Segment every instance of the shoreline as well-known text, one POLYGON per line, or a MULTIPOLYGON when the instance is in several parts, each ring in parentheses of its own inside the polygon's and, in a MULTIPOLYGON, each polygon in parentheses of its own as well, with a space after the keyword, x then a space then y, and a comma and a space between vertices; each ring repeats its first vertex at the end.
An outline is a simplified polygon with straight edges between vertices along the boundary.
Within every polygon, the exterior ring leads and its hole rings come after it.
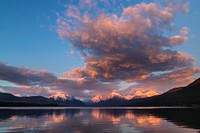
POLYGON ((198 108, 196 109, 200 108, 200 107, 184 106, 158 106, 160 107, 156 106, 153 106, 149 107, 151 106, 141 107, 142 106, 138 107, 140 106, 136 107, 55 107, 57 106, 53 107, 52 106, 50 107, 45 107, 37 106, 29 107, 31 106, 27 107, 21 107, 18 106, 14 107, 0 107, 0 110, 7 110, 5 109, 12 110, 31 110, 29 109, 34 110, 61 110, 76 109, 133 109, 138 110, 136 109, 140 110, 147 109, 145 110, 152 109, 189 109, 198 108))

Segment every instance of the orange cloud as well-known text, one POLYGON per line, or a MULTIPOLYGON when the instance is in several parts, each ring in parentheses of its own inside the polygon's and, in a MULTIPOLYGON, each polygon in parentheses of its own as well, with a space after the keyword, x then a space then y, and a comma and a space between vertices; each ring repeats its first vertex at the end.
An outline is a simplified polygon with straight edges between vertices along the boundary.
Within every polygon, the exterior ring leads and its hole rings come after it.
POLYGON ((173 86, 183 85, 192 80, 194 75, 200 72, 195 65, 195 59, 189 55, 173 49, 174 45, 181 45, 189 39, 185 36, 188 32, 190 28, 184 27, 180 30, 180 35, 170 31, 175 28, 173 26, 176 15, 180 11, 186 14, 189 10, 188 3, 183 3, 172 1, 165 4, 153 3, 141 3, 136 5, 116 6, 116 10, 121 12, 115 13, 115 11, 109 14, 103 10, 99 10, 97 6, 99 2, 103 5, 110 11, 110 5, 113 5, 112 1, 93 1, 87 0, 81 1, 75 5, 71 4, 67 5, 67 9, 63 16, 58 15, 57 23, 58 27, 57 31, 60 37, 71 41, 72 45, 75 49, 79 50, 81 55, 84 60, 84 67, 80 68, 76 68, 69 72, 64 73, 62 77, 58 77, 51 73, 44 70, 39 71, 30 69, 11 66, 0 62, 0 80, 4 80, 16 84, 16 87, 1 87, 6 91, 15 94, 25 95, 39 94, 47 96, 55 95, 57 97, 65 97, 65 94, 81 97, 93 97, 97 94, 100 94, 92 100, 97 101, 102 98, 101 95, 107 97, 113 93, 118 96, 120 95, 126 99, 130 99, 137 95, 140 96, 152 96, 157 94, 157 90, 168 89, 173 86), (122 91, 119 85, 120 81, 137 83, 122 91), (132 91, 132 88, 138 89, 138 92, 132 91), (86 7, 86 12, 81 12, 81 10, 86 7))
POLYGON ((177 35, 175 36, 171 36, 169 39, 169 43, 172 45, 185 43, 188 39, 187 37, 177 35))
POLYGON ((180 30, 180 34, 185 35, 187 35, 189 32, 189 28, 188 27, 184 27, 180 30))
MULTIPOLYGON (((171 48, 175 45, 180 45, 186 42, 188 38, 184 36, 171 34, 166 35, 165 33, 171 31, 177 11, 187 12, 188 8, 188 4, 183 3, 169 2, 164 6, 157 3, 142 3, 132 6, 124 7, 120 15, 112 14, 108 14, 105 12, 97 13, 94 18, 92 14, 85 13, 81 14, 76 11, 78 18, 73 16, 66 16, 65 19, 59 18, 58 21, 58 31, 59 35, 72 41, 74 48, 78 49, 83 56, 85 63, 84 68, 77 68, 66 74, 70 77, 90 79, 95 79, 101 82, 123 81, 128 82, 144 82, 154 77, 154 73, 161 71, 175 71, 175 69, 194 68, 194 58, 171 48), (69 24, 66 18, 73 21, 69 24), (78 28, 71 28, 74 26, 78 28), (76 20, 76 23, 72 23, 76 20)), ((75 11, 74 6, 70 13, 75 11)))

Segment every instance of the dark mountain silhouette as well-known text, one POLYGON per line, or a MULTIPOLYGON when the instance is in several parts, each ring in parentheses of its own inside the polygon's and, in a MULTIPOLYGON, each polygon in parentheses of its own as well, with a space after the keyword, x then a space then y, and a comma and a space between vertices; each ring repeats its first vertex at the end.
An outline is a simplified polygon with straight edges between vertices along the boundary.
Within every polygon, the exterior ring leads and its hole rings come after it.
POLYGON ((18 97, 8 93, 4 93, 0 92, 0 106, 84 106, 85 104, 81 101, 77 99, 73 98, 74 99, 60 99, 48 98, 40 96, 21 97, 18 97))
POLYGON ((195 105, 199 106, 200 104, 200 78, 190 84, 184 87, 182 87, 174 88, 160 95, 155 96, 151 97, 144 97, 146 98, 138 97, 134 97, 133 99, 129 100, 127 100, 122 97, 118 97, 116 96, 109 99, 103 100, 100 101, 95 103, 89 102, 88 106, 89 105, 94 106, 195 106, 195 105))
POLYGON ((73 97, 66 97, 65 99, 61 98, 52 98, 54 97, 48 98, 40 96, 21 97, 17 97, 11 94, 7 93, 1 93, 0 91, 0 106, 200 106, 200 78, 190 84, 184 87, 180 87, 172 89, 160 95, 144 98, 135 98, 130 100, 126 100, 126 99, 120 96, 116 95, 113 96, 103 100, 101 100, 98 102, 94 102, 88 101, 90 102, 84 102, 73 97))
POLYGON ((172 89, 160 95, 147 98, 144 98, 135 100, 131 100, 125 105, 136 106, 183 106, 200 105, 200 78, 190 84, 184 87, 180 87, 172 89))
POLYGON ((119 106, 124 105, 124 102, 125 104, 127 100, 121 97, 115 96, 114 97, 104 100, 98 102, 93 104, 93 106, 119 106))
POLYGON ((67 97, 67 99, 58 98, 54 99, 56 98, 49 98, 50 101, 61 106, 85 106, 85 103, 80 100, 77 99, 73 97, 67 97))

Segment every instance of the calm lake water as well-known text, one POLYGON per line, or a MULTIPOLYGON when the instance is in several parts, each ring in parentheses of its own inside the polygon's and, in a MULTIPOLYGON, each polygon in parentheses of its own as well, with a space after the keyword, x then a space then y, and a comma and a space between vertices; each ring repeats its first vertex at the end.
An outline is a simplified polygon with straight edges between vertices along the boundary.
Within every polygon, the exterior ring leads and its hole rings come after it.
POLYGON ((40 132, 51 133, 102 133, 106 132, 111 133, 159 133, 181 133, 200 132, 200 109, 196 108, 0 108, 0 132, 7 132, 40 133, 40 132))

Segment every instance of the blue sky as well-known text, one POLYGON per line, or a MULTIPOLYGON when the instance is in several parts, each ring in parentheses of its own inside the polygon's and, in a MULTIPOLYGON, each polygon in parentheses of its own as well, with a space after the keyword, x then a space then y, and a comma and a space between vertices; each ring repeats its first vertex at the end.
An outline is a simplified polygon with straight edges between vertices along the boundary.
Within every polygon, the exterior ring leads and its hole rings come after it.
POLYGON ((82 61, 70 56, 67 56, 67 52, 70 51, 70 47, 65 43, 61 40, 56 32, 56 18, 57 20, 56 12, 60 12, 64 10, 63 4, 62 6, 56 1, 28 1, 24 0, 16 1, 1 1, 0 8, 0 14, 1 18, 0 27, 1 31, 0 32, 1 39, 0 40, 0 51, 1 55, 0 60, 7 63, 11 65, 24 66, 29 68, 41 70, 41 69, 45 69, 52 72, 57 73, 68 71, 72 68, 82 65, 82 61))
MULTIPOLYGON (((77 47, 72 45, 73 41, 68 39, 62 39, 57 32, 60 26, 57 21, 67 10, 69 5, 79 6, 80 1, 73 1, 51 0, 46 1, 34 0, 26 1, 28 0, 20 0, 16 1, 10 0, 0 0, 0 5, 0 62, 8 65, 23 68, 38 70, 45 70, 49 72, 54 73, 56 76, 61 77, 62 73, 71 72, 73 68, 82 68, 86 64, 88 60, 83 59, 80 54, 82 52, 77 47), (78 56, 70 54, 73 50, 78 56)), ((177 15, 177 16, 174 22, 174 30, 169 34, 179 34, 179 30, 183 27, 187 27, 189 28, 188 41, 181 45, 174 46, 172 49, 177 51, 181 51, 188 54, 196 59, 195 63, 196 67, 200 67, 200 31, 199 27, 200 21, 200 2, 197 0, 190 1, 183 1, 183 3, 189 3, 189 12, 185 15, 177 15)), ((123 8, 117 8, 117 6, 121 4, 125 7, 134 6, 142 2, 138 0, 124 3, 123 1, 118 1, 107 9, 105 4, 95 5, 99 8, 104 9, 104 14, 111 14, 115 13, 117 15, 121 14, 123 8)), ((135 84, 135 82, 127 83, 123 82, 127 79, 121 79, 116 78, 117 81, 122 80, 119 86, 126 87, 129 85, 135 84)), ((0 80, 1 85, 11 86, 12 82, 0 80)), ((80 13, 84 14, 87 9, 81 7, 80 13)), ((98 17, 98 14, 93 13, 93 9, 87 11, 98 17)), ((153 2, 159 3, 156 1, 142 1, 146 3, 153 2)), ((102 83, 102 78, 99 79, 102 83)))
MULTIPOLYGON (((83 61, 76 57, 67 55, 67 52, 71 51, 71 47, 66 44, 70 44, 61 40, 56 32, 56 20, 57 18, 56 13, 61 13, 65 11, 64 5, 67 4, 67 1, 62 1, 60 2, 55 0, 43 1, 35 0, 37 1, 18 0, 20 1, 6 0, 2 0, 0 6, 0 14, 1 18, 0 25, 0 37, 1 35, 0 44, 0 54, 1 52, 0 60, 11 65, 24 66, 29 68, 41 70, 41 69, 45 69, 51 72, 58 73, 72 70, 71 68, 83 66, 83 61)), ((200 18, 200 13, 199 8, 200 4, 197 0, 189 1, 190 5, 190 12, 186 16, 178 18, 176 22, 179 27, 186 26, 190 28, 189 41, 185 45, 176 47, 180 50, 190 54, 197 59, 196 64, 200 66, 200 53, 198 49, 200 49, 200 44, 199 46, 200 38, 200 32, 199 28, 200 18)))

